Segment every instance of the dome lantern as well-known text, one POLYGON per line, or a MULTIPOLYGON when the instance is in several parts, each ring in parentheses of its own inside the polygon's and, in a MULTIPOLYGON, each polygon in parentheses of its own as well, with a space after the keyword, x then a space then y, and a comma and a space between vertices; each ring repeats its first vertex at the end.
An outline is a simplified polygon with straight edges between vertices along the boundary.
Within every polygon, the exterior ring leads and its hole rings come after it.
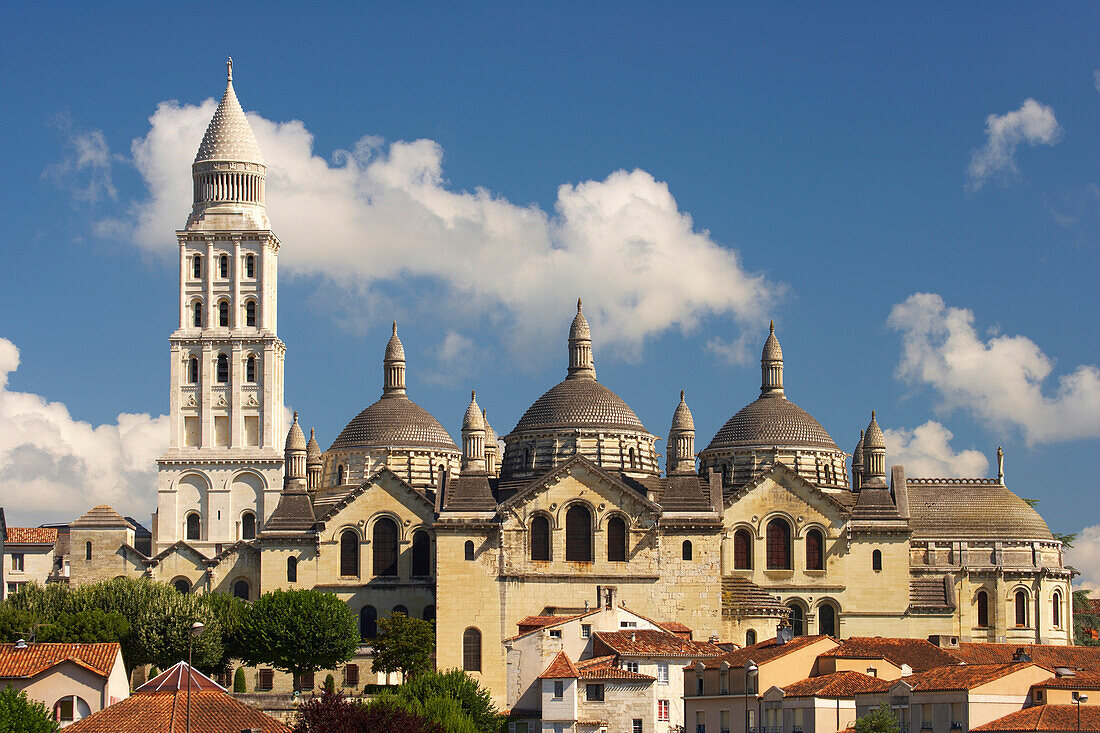
POLYGON ((569 336, 569 360, 568 379, 580 378, 596 379, 593 359, 591 334, 588 322, 582 311, 581 298, 577 299, 577 313, 571 325, 569 336))
POLYGON ((406 394, 405 374, 406 364, 403 345, 397 333, 396 320, 392 326, 392 334, 386 348, 384 359, 384 386, 383 397, 402 396, 406 394))
POLYGON ((782 350, 775 334, 774 321, 771 321, 769 335, 766 340, 762 353, 761 362, 762 381, 761 386, 761 396, 780 396, 784 395, 783 384, 783 361, 782 350))
POLYGON ((485 422, 481 410, 476 401, 476 391, 471 391, 471 401, 465 414, 462 427, 462 441, 463 445, 462 460, 463 471, 485 472, 485 422))
POLYGON ((666 465, 667 473, 694 471, 695 465, 694 444, 695 432, 693 417, 685 401, 685 392, 681 390, 679 403, 675 409, 668 439, 666 465))

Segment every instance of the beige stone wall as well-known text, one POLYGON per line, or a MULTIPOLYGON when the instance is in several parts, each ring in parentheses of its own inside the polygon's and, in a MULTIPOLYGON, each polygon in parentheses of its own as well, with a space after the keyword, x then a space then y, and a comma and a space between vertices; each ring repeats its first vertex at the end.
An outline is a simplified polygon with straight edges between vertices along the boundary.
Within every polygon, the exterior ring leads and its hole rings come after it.
POLYGON ((73 526, 70 530, 69 581, 73 586, 106 580, 121 576, 133 577, 142 575, 145 570, 144 566, 136 555, 123 549, 123 545, 134 546, 134 531, 126 528, 85 528, 73 526), (91 559, 87 559, 87 545, 91 542, 91 559))
POLYGON ((323 457, 323 467, 322 486, 336 486, 339 465, 344 467, 344 484, 356 484, 364 482, 383 467, 387 467, 415 487, 422 489, 433 489, 438 486, 441 479, 439 467, 444 466, 446 471, 452 475, 457 474, 461 466, 461 455, 460 451, 392 449, 362 450, 340 449, 326 452, 323 457))
POLYGON ((0 599, 6 598, 8 594, 7 586, 13 584, 20 586, 27 583, 45 584, 54 567, 54 545, 3 543, 3 578, 5 582, 4 587, 0 589, 0 599), (22 569, 13 568, 13 555, 22 555, 22 569))
POLYGON ((632 721, 640 718, 643 722, 642 731, 655 730, 656 706, 653 683, 641 683, 589 680, 579 680, 577 694, 577 721, 598 721, 607 723, 607 730, 628 733, 632 730, 632 721), (586 700, 586 686, 590 684, 602 684, 604 688, 604 699, 601 703, 586 700))

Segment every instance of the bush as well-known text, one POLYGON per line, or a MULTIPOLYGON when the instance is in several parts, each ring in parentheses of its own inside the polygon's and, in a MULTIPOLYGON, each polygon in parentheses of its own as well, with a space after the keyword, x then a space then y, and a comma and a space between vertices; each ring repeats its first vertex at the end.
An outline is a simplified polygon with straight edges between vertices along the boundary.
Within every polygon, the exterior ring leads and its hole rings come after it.
POLYGON ((900 728, 898 719, 887 703, 883 702, 874 710, 856 720, 854 726, 856 733, 898 733, 900 728))
POLYGON ((0 733, 55 733, 60 729, 43 703, 29 699, 25 692, 17 691, 9 684, 0 694, 0 733))
POLYGON ((335 692, 335 681, 334 677, 331 673, 326 676, 324 681, 323 688, 325 692, 331 693, 335 692))
POLYGON ((245 669, 242 667, 238 667, 234 673, 233 682, 233 693, 247 693, 245 669))
POLYGON ((468 730, 474 733, 497 733, 503 721, 492 702, 490 694, 471 677, 461 670, 456 669, 445 672, 425 672, 380 697, 378 701, 389 705, 391 700, 411 711, 442 725, 448 733, 468 730))

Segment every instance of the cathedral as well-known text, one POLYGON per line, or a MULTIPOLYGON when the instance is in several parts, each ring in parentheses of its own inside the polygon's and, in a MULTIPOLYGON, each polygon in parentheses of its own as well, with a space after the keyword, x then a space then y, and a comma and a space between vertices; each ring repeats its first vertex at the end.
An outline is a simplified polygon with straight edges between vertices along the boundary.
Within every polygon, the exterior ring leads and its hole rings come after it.
POLYGON ((936 638, 972 641, 1065 644, 1071 643, 1070 572, 1063 564, 1062 547, 1037 512, 996 478, 916 478, 886 461, 888 448, 874 413, 848 455, 820 423, 786 396, 783 352, 773 327, 762 349, 760 395, 738 410, 698 452, 692 414, 683 393, 671 413, 663 473, 655 444, 658 439, 614 391, 596 379, 597 346, 580 302, 567 334, 565 377, 533 402, 512 429, 500 438, 471 394, 458 442, 407 393, 406 356, 396 322, 383 352, 380 397, 352 418, 326 451, 298 419, 284 416, 283 371, 286 346, 277 335, 278 241, 265 207, 265 162, 235 93, 230 64, 227 86, 192 164, 193 209, 177 236, 179 247, 179 323, 170 337, 170 446, 158 462, 158 499, 149 554, 136 550, 132 525, 106 507, 97 507, 71 526, 72 566, 72 584, 122 575, 155 577, 188 592, 223 592, 249 599, 276 588, 313 588, 336 594, 357 614, 365 643, 376 635, 377 621, 397 611, 436 622, 438 668, 462 668, 479 678, 502 707, 512 707, 521 693, 509 681, 516 661, 515 640, 531 617, 579 615, 599 609, 623 609, 667 628, 690 628, 696 639, 749 644, 775 636, 777 624, 789 625, 794 634, 936 638))

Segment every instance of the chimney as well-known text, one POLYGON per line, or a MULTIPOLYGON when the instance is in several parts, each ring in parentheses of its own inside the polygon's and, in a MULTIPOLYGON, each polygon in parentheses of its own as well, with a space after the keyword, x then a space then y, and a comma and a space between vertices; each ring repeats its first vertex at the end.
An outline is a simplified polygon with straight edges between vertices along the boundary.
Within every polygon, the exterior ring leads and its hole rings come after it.
POLYGON ((1013 655, 1013 662, 1031 662, 1032 660, 1031 656, 1025 648, 1021 647, 1016 649, 1013 655))

